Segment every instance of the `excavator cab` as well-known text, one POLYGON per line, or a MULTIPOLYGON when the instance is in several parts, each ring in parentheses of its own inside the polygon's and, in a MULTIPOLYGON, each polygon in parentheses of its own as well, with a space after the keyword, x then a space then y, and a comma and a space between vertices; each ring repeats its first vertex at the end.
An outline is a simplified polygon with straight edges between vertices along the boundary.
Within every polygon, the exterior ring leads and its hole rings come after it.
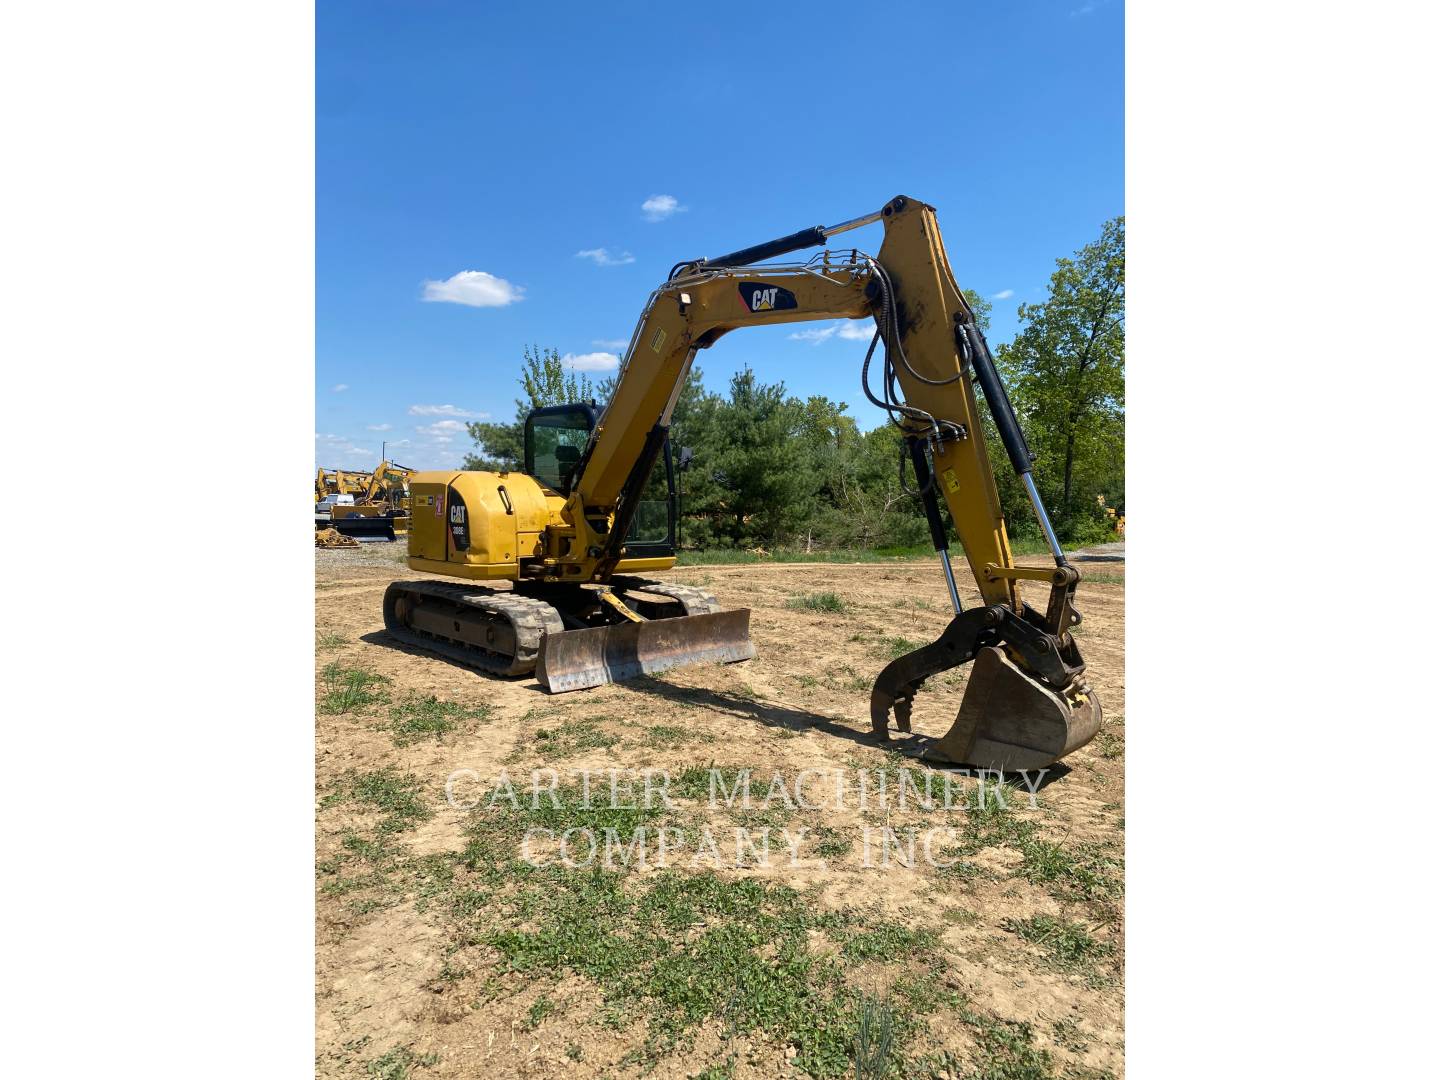
MULTIPOLYGON (((527 415, 524 427, 524 472, 563 496, 570 493, 586 446, 598 417, 596 404, 583 402, 532 409, 527 415)), ((678 506, 675 470, 668 436, 638 500, 625 540, 626 554, 632 558, 667 558, 675 555, 678 506)))

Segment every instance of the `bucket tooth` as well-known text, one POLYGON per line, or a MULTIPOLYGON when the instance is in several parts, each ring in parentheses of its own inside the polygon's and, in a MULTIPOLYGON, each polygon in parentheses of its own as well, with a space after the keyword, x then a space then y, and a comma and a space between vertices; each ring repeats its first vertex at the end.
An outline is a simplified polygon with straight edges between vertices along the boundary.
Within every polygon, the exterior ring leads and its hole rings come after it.
POLYGON ((619 624, 547 634, 541 645, 535 676, 548 692, 557 693, 602 685, 689 664, 737 662, 754 658, 755 648, 749 636, 749 609, 735 610, 619 624))
POLYGON ((925 757, 1008 772, 1043 768, 1087 744, 1099 730, 1103 712, 1096 694, 1082 683, 1075 683, 1062 694, 1050 689, 1023 672, 999 647, 980 648, 955 722, 942 740, 928 748, 925 757))

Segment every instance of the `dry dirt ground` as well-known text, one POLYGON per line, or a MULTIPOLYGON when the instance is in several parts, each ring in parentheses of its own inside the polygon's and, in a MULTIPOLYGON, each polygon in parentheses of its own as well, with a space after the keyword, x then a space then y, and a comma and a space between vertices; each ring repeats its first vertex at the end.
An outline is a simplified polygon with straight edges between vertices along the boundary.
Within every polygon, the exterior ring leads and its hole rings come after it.
MULTIPOLYGON (((869 683, 892 655, 934 638, 948 622, 943 579, 933 562, 686 567, 658 576, 711 589, 727 607, 750 607, 757 657, 748 663, 680 669, 627 684, 549 697, 531 679, 497 680, 399 646, 384 636, 379 605, 387 581, 412 575, 394 544, 317 553, 317 1073, 329 1077, 697 1077, 856 1076, 881 1076, 1107 1077, 1123 1074, 1123 554, 1082 560, 1080 643, 1106 714, 1100 736, 1046 775, 1036 794, 951 772, 951 806, 941 795, 947 773, 867 740, 869 683), (600 852, 591 866, 565 866, 543 832, 522 859, 522 841, 529 828, 592 829, 600 852), (604 827, 629 840, 636 826, 650 829, 645 860, 603 869, 604 827), (643 784, 628 779, 646 768, 669 772, 672 806, 643 807, 643 784), (709 804, 711 767, 725 790, 750 769, 752 806, 709 804), (527 790, 532 769, 556 769, 560 806, 527 790), (772 836, 768 861, 747 845, 736 867, 736 829, 772 836), (842 611, 805 610, 797 600, 824 591, 838 595, 842 611), (610 810, 605 770, 618 770, 622 807, 610 810), (501 770, 516 781, 518 805, 494 793, 501 770), (594 803, 586 809, 575 778, 594 769, 594 803), (780 830, 805 831, 794 866, 780 830), (787 806, 804 769, 808 805, 787 806), (668 828, 669 852, 660 859, 655 830, 668 828)), ((915 731, 943 735, 958 708, 964 675, 934 679, 916 702, 915 731)), ((571 861, 589 856, 581 831, 571 861)))

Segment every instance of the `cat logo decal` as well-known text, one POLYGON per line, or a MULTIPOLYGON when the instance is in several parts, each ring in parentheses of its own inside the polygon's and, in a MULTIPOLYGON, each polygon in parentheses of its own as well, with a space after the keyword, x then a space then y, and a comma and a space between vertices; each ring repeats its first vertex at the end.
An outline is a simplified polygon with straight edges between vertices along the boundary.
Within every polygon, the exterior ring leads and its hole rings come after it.
POLYGON ((738 287, 743 301, 748 309, 754 313, 766 311, 794 309, 798 307, 795 295, 790 291, 782 287, 762 282, 740 282, 738 287))

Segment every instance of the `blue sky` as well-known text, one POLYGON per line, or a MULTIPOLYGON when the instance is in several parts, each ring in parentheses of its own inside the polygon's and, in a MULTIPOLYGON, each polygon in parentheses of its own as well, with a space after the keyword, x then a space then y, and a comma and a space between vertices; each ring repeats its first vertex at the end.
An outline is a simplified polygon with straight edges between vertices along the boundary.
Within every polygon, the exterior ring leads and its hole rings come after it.
MULTIPOLYGON (((629 337, 646 296, 679 259, 717 253, 873 211, 897 193, 935 204, 959 283, 995 299, 991 343, 1014 336, 1016 304, 1043 298, 1054 260, 1096 237, 1104 219, 1123 212, 1123 3, 1090 0, 894 4, 737 4, 679 9, 653 4, 527 4, 322 0, 317 7, 317 270, 316 459, 321 466, 374 467, 386 439, 390 458, 421 469, 456 466, 470 445, 464 420, 511 417, 524 345, 552 346, 601 378, 629 337)), ((864 428, 883 421, 859 391, 864 342, 830 334, 819 341, 791 337, 804 326, 733 333, 696 358, 709 388, 719 390, 746 364, 799 395, 824 394, 847 403, 864 428)), ((843 244, 878 251, 882 230, 877 225, 845 235, 843 244)))

